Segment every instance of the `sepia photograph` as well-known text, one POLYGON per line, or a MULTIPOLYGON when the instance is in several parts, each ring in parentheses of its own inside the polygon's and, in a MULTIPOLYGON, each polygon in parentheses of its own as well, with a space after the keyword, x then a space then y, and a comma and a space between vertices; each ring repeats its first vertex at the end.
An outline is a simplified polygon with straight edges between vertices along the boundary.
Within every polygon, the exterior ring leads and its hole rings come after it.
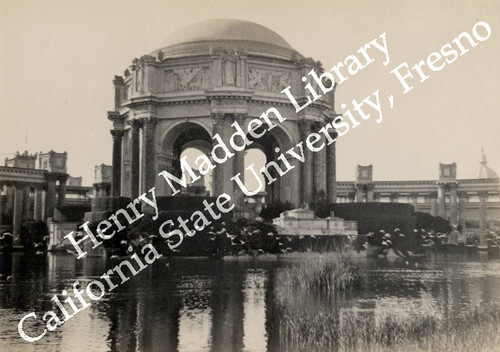
POLYGON ((0 0, 0 259, 0 351, 193 352, 334 352, 500 352, 500 2, 493 0, 316 0, 312 1, 286 0, 146 0, 142 2, 127 0, 0 0))

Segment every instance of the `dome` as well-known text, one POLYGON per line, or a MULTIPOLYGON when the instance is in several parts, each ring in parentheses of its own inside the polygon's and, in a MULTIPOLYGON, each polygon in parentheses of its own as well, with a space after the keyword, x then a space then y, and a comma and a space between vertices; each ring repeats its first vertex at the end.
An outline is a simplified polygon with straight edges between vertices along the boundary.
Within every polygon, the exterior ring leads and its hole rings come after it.
POLYGON ((487 165, 487 160, 483 150, 482 155, 482 160, 480 163, 481 165, 479 171, 477 175, 477 178, 482 179, 495 178, 499 178, 499 177, 495 171, 488 166, 487 165))
MULTIPOLYGON (((214 50, 222 49, 228 51, 236 51, 242 49, 251 54, 259 54, 284 59, 291 59, 293 55, 301 56, 290 46, 288 42, 275 32, 261 25, 249 21, 233 19, 213 19, 189 25, 173 33, 167 40, 161 49, 162 55, 166 58, 170 58, 201 55, 210 53, 214 50)), ((158 55, 159 49, 151 54, 154 56, 158 55)))
POLYGON ((291 49, 291 47, 283 38, 273 31, 261 25, 248 21, 232 19, 214 19, 192 24, 177 31, 167 41, 166 46, 170 46, 182 43, 187 43, 205 41, 231 40, 244 41, 250 41, 264 43, 291 49))

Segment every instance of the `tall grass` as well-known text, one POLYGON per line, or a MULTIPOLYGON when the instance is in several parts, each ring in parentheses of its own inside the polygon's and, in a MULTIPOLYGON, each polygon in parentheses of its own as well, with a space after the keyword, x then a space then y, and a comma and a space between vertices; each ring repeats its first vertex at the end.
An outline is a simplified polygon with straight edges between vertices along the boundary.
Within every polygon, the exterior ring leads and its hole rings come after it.
POLYGON ((405 320, 394 318, 389 318, 378 324, 372 319, 366 317, 354 316, 339 317, 338 313, 334 312, 307 313, 283 309, 279 325, 280 350, 287 351, 386 351, 397 352, 450 351, 456 352, 483 351, 500 351, 500 305, 483 305, 444 320, 439 320, 432 315, 418 316, 405 320))
POLYGON ((353 262, 351 258, 341 255, 337 255, 326 258, 308 258, 299 264, 284 269, 279 274, 279 282, 287 287, 311 290, 315 289, 333 291, 344 291, 358 284, 360 280, 360 275, 358 265, 353 262))

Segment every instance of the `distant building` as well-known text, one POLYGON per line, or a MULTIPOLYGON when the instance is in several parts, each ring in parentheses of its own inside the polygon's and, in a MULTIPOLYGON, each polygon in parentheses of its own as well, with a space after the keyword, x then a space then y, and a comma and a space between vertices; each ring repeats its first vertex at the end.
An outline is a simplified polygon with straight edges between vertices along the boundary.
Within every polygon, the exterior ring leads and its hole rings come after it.
POLYGON ((21 155, 18 151, 14 157, 5 159, 5 166, 0 166, 0 231, 12 231, 15 237, 19 235, 22 223, 31 220, 39 220, 46 221, 54 215, 54 210, 56 206, 91 204, 87 194, 92 188, 81 186, 81 178, 72 178, 68 175, 66 167, 67 163, 67 153, 57 153, 53 151, 46 153, 30 154, 26 151, 21 155), (38 169, 36 167, 38 159, 38 169))
POLYGON ((457 167, 456 163, 448 164, 439 164, 439 178, 435 180, 381 181, 373 181, 373 165, 364 166, 358 165, 356 172, 356 181, 346 182, 338 181, 337 186, 337 203, 354 202, 383 202, 406 203, 412 204, 415 211, 429 213, 434 216, 439 216, 450 221, 451 224, 461 225, 464 233, 481 233, 485 231, 489 223, 500 220, 500 184, 498 175, 487 164, 486 156, 483 152, 477 177, 472 179, 456 179, 457 167))
POLYGON ((326 218, 316 218, 314 215, 314 211, 307 209, 295 209, 281 213, 280 217, 273 219, 273 225, 275 225, 279 235, 314 235, 318 236, 327 235, 337 235, 342 236, 357 235, 357 221, 346 221, 340 218, 334 216, 333 211, 330 217, 326 218))

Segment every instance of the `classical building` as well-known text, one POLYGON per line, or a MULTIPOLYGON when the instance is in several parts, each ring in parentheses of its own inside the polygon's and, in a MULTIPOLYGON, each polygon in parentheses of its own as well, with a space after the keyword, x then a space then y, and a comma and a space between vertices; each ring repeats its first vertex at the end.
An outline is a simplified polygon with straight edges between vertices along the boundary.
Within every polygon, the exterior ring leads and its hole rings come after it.
POLYGON ((76 204, 89 203, 91 199, 87 199, 87 193, 92 189, 88 187, 82 187, 81 183, 82 179, 70 177, 66 170, 67 160, 67 153, 58 153, 51 151, 47 153, 30 154, 26 152, 22 154, 18 153, 12 158, 5 159, 5 166, 0 166, 0 231, 12 230, 14 237, 19 234, 22 223, 29 220, 40 220, 45 221, 54 215, 55 206, 63 206, 67 204, 76 204))
MULTIPOLYGON (((168 40, 165 47, 135 59, 122 76, 114 76, 115 109, 106 115, 113 122, 112 196, 135 197, 155 186, 158 196, 171 196, 171 189, 158 173, 164 170, 180 177, 180 155, 188 148, 195 148, 208 155, 215 143, 212 137, 218 133, 226 144, 233 130, 231 126, 235 121, 245 127, 251 119, 258 118, 271 107, 276 107, 287 120, 272 129, 253 143, 249 148, 259 148, 266 156, 268 162, 277 159, 276 148, 285 151, 303 140, 312 132, 325 125, 334 115, 334 89, 298 113, 282 91, 289 86, 301 105, 311 93, 304 89, 302 78, 313 68, 319 73, 323 70, 319 62, 298 53, 278 34, 258 24, 240 20, 211 20, 189 26, 179 31, 168 40)), ((317 153, 312 153, 305 147, 305 163, 289 161, 297 167, 266 188, 267 201, 289 201, 297 205, 309 203, 316 192, 324 191, 330 201, 336 200, 335 143, 317 153)), ((244 150, 212 170, 211 196, 225 192, 240 202, 243 198, 236 184, 230 180, 235 174, 244 172, 244 150)), ((320 91, 314 83, 315 90, 320 91)))
POLYGON ((456 179, 457 167, 456 163, 448 164, 439 164, 439 176, 438 180, 384 181, 373 181, 373 165, 357 166, 355 182, 338 182, 337 187, 338 194, 337 202, 388 202, 411 203, 416 211, 429 213, 434 216, 439 216, 448 220, 453 224, 461 225, 465 232, 484 232, 487 227, 487 223, 500 220, 500 200, 499 196, 500 188, 499 177, 487 164, 486 156, 483 152, 476 178, 470 179, 456 179))
POLYGON ((327 235, 342 236, 356 235, 358 234, 356 221, 347 221, 339 217, 335 217, 333 211, 330 217, 324 218, 316 218, 313 210, 305 209, 294 209, 281 213, 279 218, 273 219, 273 223, 280 235, 306 235, 323 236, 327 235))

